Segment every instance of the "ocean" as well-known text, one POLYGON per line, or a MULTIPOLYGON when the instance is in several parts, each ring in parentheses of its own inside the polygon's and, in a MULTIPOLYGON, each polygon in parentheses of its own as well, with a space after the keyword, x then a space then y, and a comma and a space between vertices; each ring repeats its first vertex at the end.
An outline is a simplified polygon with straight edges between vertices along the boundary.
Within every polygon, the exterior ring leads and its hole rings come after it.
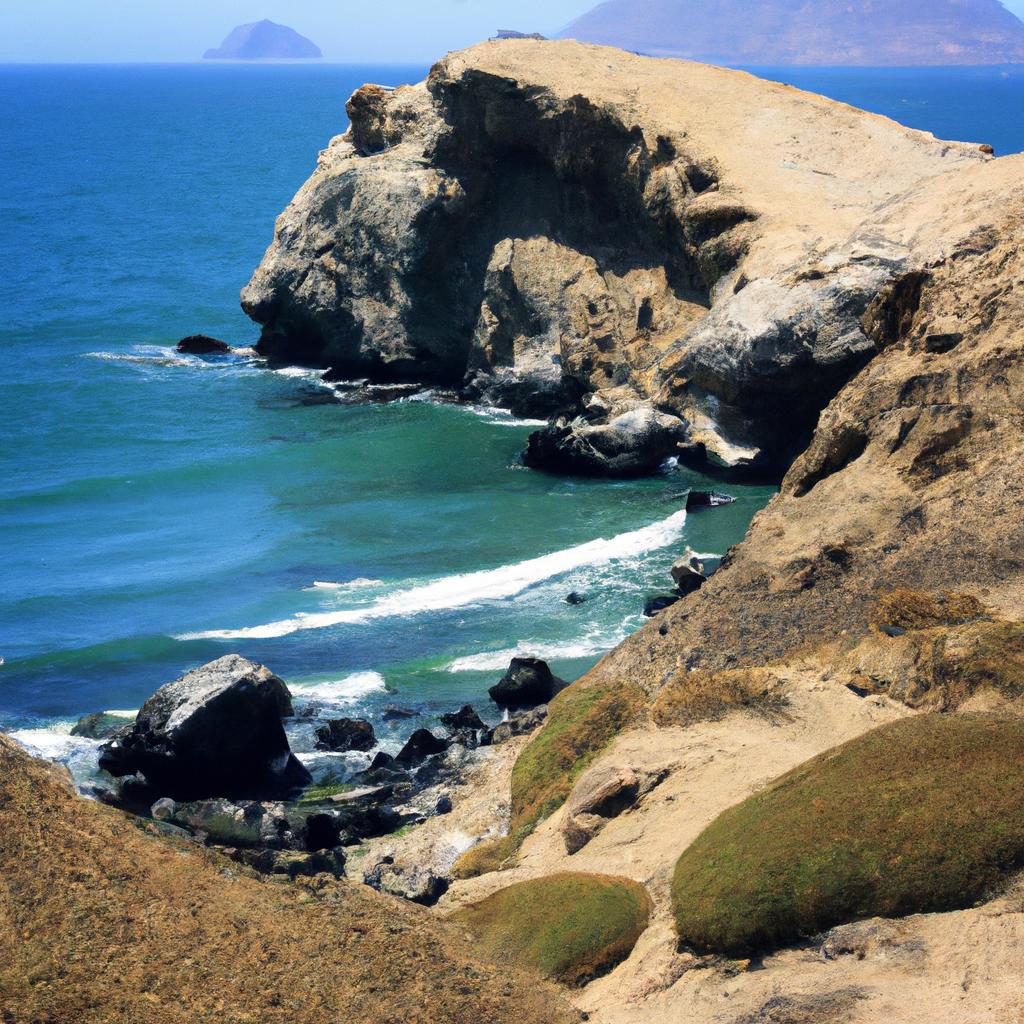
MULTIPOLYGON (((319 713, 368 716, 391 751, 415 725, 436 725, 436 714, 469 702, 494 722, 499 715, 485 695, 515 652, 545 657, 557 674, 572 680, 641 623, 644 598, 669 586, 668 566, 684 550, 717 555, 738 542, 772 487, 729 485, 735 504, 685 515, 679 493, 715 482, 686 470, 630 482, 560 479, 524 470, 517 458, 533 425, 494 410, 416 401, 358 408, 315 404, 322 387, 309 370, 271 370, 249 354, 208 361, 173 353, 178 338, 202 331, 244 348, 258 332, 239 310, 238 295, 271 239, 274 219, 311 171, 319 149, 345 128, 344 101, 364 80, 394 85, 423 78, 423 66, 0 66, 0 274, 3 429, 0 437, 0 726, 38 752, 67 760, 81 777, 92 771, 94 744, 67 735, 77 716, 98 710, 134 711, 158 686, 196 665, 233 651, 267 664, 319 713), (389 704, 417 714, 394 729, 381 716, 389 704), (564 601, 572 590, 586 597, 578 606, 564 601)), ((1020 69, 894 70, 760 69, 759 73, 875 110, 947 137, 992 143, 1000 153, 1024 149, 1024 72, 1020 69)), ((292 743, 319 775, 362 763, 314 755, 309 721, 292 727, 292 743)))

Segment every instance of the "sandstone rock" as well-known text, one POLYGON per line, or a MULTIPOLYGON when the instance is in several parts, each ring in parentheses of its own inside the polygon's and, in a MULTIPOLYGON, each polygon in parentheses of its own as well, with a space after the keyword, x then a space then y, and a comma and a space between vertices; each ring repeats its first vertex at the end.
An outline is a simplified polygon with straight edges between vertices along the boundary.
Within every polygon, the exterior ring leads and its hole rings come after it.
POLYGON ((609 428, 631 399, 681 419, 690 449, 733 465, 782 470, 805 445, 823 407, 877 352, 869 311, 880 295, 920 262, 913 236, 894 227, 926 183, 981 167, 989 158, 974 145, 945 143, 824 99, 719 68, 647 59, 570 43, 510 40, 449 55, 434 68, 425 84, 389 91, 368 85, 349 101, 351 128, 322 154, 316 171, 278 220, 273 244, 243 294, 244 309, 261 324, 260 352, 382 382, 467 383, 468 393, 525 410, 568 413, 532 445, 532 463, 571 472, 651 472, 669 451, 659 446, 629 455, 609 428), (773 118, 751 122, 748 111, 771 107, 773 118), (593 434, 571 419, 586 412, 593 434), (592 395, 612 391, 617 400, 592 402, 592 395))
POLYGON ((411 735, 395 758, 395 762, 401 766, 409 766, 420 762, 433 755, 441 753, 448 749, 448 740, 437 737, 427 729, 418 729, 411 735))
POLYGON ((333 719, 316 729, 316 749, 339 752, 371 750, 377 743, 372 725, 365 720, 353 719, 333 719))
POLYGON ((100 767, 118 777, 141 773, 158 794, 184 800, 213 796, 234 797, 259 797, 283 795, 310 782, 310 775, 292 754, 280 719, 291 712, 291 695, 282 681, 263 666, 229 654, 161 687, 143 706, 130 733, 107 744, 101 751, 100 767))
POLYGON ((510 709, 528 708, 547 703, 566 683, 554 677, 546 662, 540 659, 531 657, 513 657, 505 675, 488 692, 491 698, 499 707, 510 709))
POLYGON ((226 354, 232 352, 231 348, 227 343, 205 335, 194 335, 184 338, 178 342, 176 349, 177 353, 198 355, 217 354, 226 354))
POLYGON ((641 797, 649 792, 667 776, 669 770, 639 771, 625 765, 602 764, 585 773, 577 783, 566 805, 562 828, 563 837, 567 853, 571 855, 579 851, 601 831, 608 821, 634 806, 641 797))
POLYGON ((624 477, 642 476, 654 472, 685 438, 685 424, 677 417, 659 412, 648 406, 626 412, 605 423, 595 424, 582 420, 554 423, 532 434, 523 457, 526 465, 532 468, 567 474, 624 477))

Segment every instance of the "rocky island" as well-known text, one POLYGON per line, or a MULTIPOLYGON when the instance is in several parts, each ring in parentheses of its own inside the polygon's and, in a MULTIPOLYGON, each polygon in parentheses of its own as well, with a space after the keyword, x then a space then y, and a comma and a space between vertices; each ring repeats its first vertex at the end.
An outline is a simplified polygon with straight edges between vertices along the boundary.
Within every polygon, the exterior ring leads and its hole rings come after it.
MULTIPOLYGON (((322 153, 315 172, 277 222, 273 242, 243 296, 265 357, 390 385, 428 383, 551 419, 530 441, 527 463, 552 473, 644 474, 674 456, 723 476, 775 474, 781 489, 711 576, 684 562, 664 568, 686 594, 568 687, 536 659, 518 658, 490 695, 516 713, 490 730, 470 706, 444 716, 444 733, 414 731, 396 759, 375 759, 365 786, 431 796, 430 813, 365 822, 366 791, 310 792, 280 735, 291 697, 271 669, 229 656, 164 686, 104 748, 142 816, 77 797, 62 774, 0 738, 0 828, 3 832, 0 1009, 13 1019, 431 1020, 877 1024, 892 1020, 1014 1024, 1020 1019, 1019 953, 1024 937, 1024 487, 1020 479, 1024 377, 1024 156, 995 159, 985 142, 945 142, 859 110, 741 73, 568 42, 505 39, 447 56, 423 83, 391 92, 367 85, 349 101, 351 127, 322 153), (259 802, 233 771, 201 789, 225 715, 248 715, 262 746, 229 750, 269 792, 259 802), (445 801, 429 785, 457 759, 464 766, 445 801), (246 830, 274 853, 268 869, 240 847, 246 830)), ((373 731, 347 718, 324 728, 319 743, 366 748, 373 731)))
POLYGON ((757 66, 791 65, 920 66, 1005 64, 1024 62, 1024 24, 998 0, 890 0, 882 5, 868 0, 722 0, 606 0, 568 25, 562 37, 615 46, 655 56, 667 56, 732 65, 757 66))
POLYGON ((319 59, 324 55, 316 44, 293 29, 265 19, 261 21, 238 26, 230 32, 219 47, 208 49, 203 55, 203 60, 227 60, 242 61, 319 59))

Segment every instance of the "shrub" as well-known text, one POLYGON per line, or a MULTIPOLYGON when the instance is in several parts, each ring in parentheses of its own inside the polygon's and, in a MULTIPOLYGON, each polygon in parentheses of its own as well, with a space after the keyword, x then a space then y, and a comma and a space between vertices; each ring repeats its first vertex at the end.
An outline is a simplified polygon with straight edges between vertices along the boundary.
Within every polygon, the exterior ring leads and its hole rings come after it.
POLYGON ((644 886, 629 879, 584 873, 561 873, 512 885, 452 914, 452 919, 469 929, 484 956, 502 964, 510 959, 532 967, 545 976, 576 987, 610 970, 628 956, 647 925, 652 904, 644 886))
POLYGON ((1024 859, 1024 719, 993 715, 931 715, 892 722, 803 764, 717 818, 677 860, 672 887, 672 904, 680 943, 701 951, 743 955, 792 943, 852 919, 964 908, 993 892, 1024 859))
POLYGON ((658 726, 684 726, 703 721, 718 721, 733 710, 745 710, 768 718, 782 713, 789 701, 779 692, 779 681, 766 669, 741 669, 713 673, 694 671, 676 677, 661 690, 652 708, 652 718, 658 726))
POLYGON ((961 624, 986 616, 986 608, 973 596, 948 592, 936 594, 915 591, 907 589, 898 589, 880 598, 873 621, 878 626, 891 626, 909 630, 961 624))

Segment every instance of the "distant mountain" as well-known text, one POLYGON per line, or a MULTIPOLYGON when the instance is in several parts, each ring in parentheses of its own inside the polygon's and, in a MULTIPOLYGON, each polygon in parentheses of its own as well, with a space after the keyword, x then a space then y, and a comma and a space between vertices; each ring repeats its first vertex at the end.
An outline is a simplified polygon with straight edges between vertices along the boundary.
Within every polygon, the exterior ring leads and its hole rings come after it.
POLYGON ((1024 62, 1024 24, 997 0, 608 0, 575 21, 562 33, 562 37, 606 44, 655 56, 670 56, 731 65, 962 65, 1024 62))
POLYGON ((207 50, 204 54, 204 59, 217 60, 313 59, 322 58, 322 52, 314 43, 291 28, 265 20, 238 26, 225 38, 220 47, 207 50))

